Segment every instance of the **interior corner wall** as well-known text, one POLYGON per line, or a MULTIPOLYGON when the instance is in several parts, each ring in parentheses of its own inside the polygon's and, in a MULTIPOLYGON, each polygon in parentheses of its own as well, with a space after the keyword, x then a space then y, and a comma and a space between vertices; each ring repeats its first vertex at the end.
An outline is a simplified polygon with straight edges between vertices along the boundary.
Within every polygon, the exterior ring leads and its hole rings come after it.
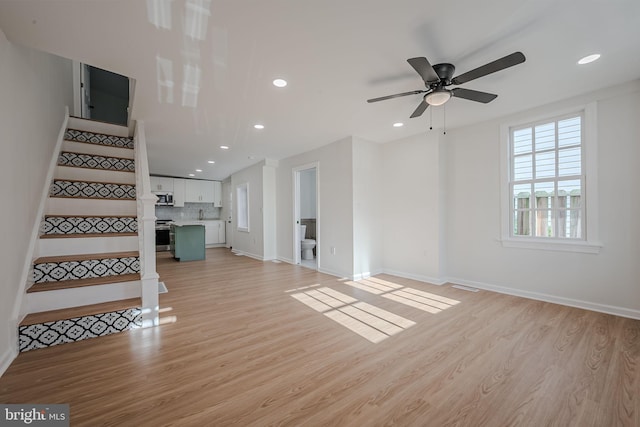
POLYGON ((353 208, 353 274, 354 280, 382 273, 383 221, 382 212, 387 196, 383 191, 384 178, 382 172, 382 145, 375 143, 353 137, 353 198, 352 202, 353 208))
POLYGON ((294 201, 293 168, 317 162, 318 200, 318 223, 317 250, 319 254, 318 271, 342 277, 350 277, 353 272, 353 231, 352 138, 348 137, 317 149, 279 161, 277 173, 277 230, 278 234, 277 247, 278 258, 287 262, 294 262, 293 246, 294 214, 294 201), (331 247, 335 248, 335 254, 331 254, 331 247))
POLYGON ((233 174, 231 177, 231 189, 235 203, 237 196, 236 188, 240 185, 246 183, 248 184, 249 198, 249 232, 237 230, 237 209, 233 209, 233 251, 241 253, 260 260, 264 259, 264 231, 263 226, 264 222, 263 213, 263 170, 264 162, 260 162, 233 174))
POLYGON ((263 203, 262 207, 263 215, 263 260, 273 260, 277 258, 276 210, 276 169, 274 165, 265 164, 263 167, 263 203))
POLYGON ((381 193, 383 201, 380 205, 383 221, 383 266, 384 272, 395 275, 438 284, 442 282, 441 244, 443 225, 441 214, 443 187, 440 159, 441 142, 439 132, 433 131, 382 144, 382 175, 384 179, 381 193))
POLYGON ((3 154, 0 158, 0 179, 4 203, 0 213, 0 222, 6 225, 3 232, 5 243, 0 250, 0 334, 0 373, 4 370, 6 360, 17 348, 17 319, 12 318, 17 297, 22 288, 21 277, 26 261, 30 238, 35 222, 41 196, 46 185, 45 180, 48 168, 65 112, 65 106, 73 106, 72 75, 71 61, 45 53, 21 47, 9 42, 0 29, 0 126, 3 154))
POLYGON ((640 192, 636 186, 640 181, 640 170, 637 166, 640 155, 640 80, 627 84, 546 106, 498 120, 453 130, 447 133, 447 264, 448 274, 453 281, 508 293, 640 318, 640 290, 638 279, 640 275, 640 224, 640 192), (597 105, 599 225, 599 238, 604 246, 599 254, 576 253, 503 247, 501 243, 500 178, 500 124, 530 120, 534 117, 596 101, 597 105))

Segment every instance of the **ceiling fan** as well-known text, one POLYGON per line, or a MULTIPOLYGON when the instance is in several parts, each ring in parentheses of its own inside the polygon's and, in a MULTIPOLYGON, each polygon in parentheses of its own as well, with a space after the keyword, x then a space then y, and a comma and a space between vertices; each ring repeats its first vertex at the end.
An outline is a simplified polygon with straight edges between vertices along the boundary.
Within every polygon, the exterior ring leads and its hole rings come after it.
POLYGON ((516 52, 462 74, 453 78, 455 67, 449 63, 436 64, 432 66, 425 57, 410 58, 407 61, 423 79, 426 89, 401 93, 367 100, 370 103, 405 96, 426 93, 421 102, 410 117, 414 118, 422 115, 429 105, 437 106, 445 104, 451 97, 456 97, 483 103, 488 103, 495 99, 498 95, 462 88, 446 89, 451 85, 459 85, 513 66, 525 62, 526 58, 522 52, 516 52))

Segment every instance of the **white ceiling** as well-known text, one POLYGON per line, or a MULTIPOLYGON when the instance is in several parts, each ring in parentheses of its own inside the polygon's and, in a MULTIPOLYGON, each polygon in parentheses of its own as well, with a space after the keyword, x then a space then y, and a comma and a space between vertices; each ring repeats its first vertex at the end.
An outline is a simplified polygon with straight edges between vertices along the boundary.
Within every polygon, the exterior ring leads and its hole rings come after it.
MULTIPOLYGON (((446 106, 446 122, 448 129, 471 124, 623 82, 640 78, 640 0, 459 0, 439 1, 417 0, 333 0, 311 1, 289 0, 124 0, 96 1, 0 0, 0 26, 9 40, 135 78, 137 83, 132 116, 145 121, 151 173, 185 177, 199 168, 198 178, 221 179, 264 158, 280 159, 316 148, 350 135, 384 143, 429 130, 429 110, 420 118, 408 119, 422 98, 416 95, 370 104, 365 99, 425 88, 405 59, 424 55, 431 63, 450 62, 456 66, 456 75, 516 51, 522 51, 528 60, 523 64, 468 83, 461 87, 500 94, 490 105, 453 98, 446 106), (586 66, 575 65, 577 60, 590 53, 602 53, 601 60, 586 66), (290 83, 281 90, 270 84, 278 76, 290 83), (196 97, 184 91, 185 83, 195 82, 196 97), (185 69, 200 69, 199 82, 185 69), (259 131, 252 126, 261 122, 266 128, 259 131), (227 152, 218 148, 221 144, 231 147, 227 152), (160 87, 169 80, 173 88, 160 87), (400 120, 405 127, 391 127, 400 120)), ((443 108, 433 109, 434 127, 442 127, 443 108)))

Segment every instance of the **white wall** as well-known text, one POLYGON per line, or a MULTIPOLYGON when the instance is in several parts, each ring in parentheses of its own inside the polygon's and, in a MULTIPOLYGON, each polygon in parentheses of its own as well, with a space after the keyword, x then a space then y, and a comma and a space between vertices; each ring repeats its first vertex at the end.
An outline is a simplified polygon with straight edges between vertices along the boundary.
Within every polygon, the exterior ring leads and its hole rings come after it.
POLYGON ((306 219, 311 219, 316 218, 316 173, 315 169, 301 170, 300 177, 300 217, 306 219))
POLYGON ((233 192, 234 203, 233 218, 233 250, 262 260, 264 256, 264 243, 263 216, 262 212, 263 204, 263 168, 264 162, 260 162, 236 173, 231 176, 231 188, 233 192), (248 183, 249 199, 249 232, 237 231, 237 186, 245 183, 248 183))
POLYGON ((315 150, 285 159, 280 161, 277 171, 277 229, 278 235, 277 248, 278 258, 288 262, 293 262, 293 243, 294 218, 292 169, 318 161, 317 177, 318 185, 318 234, 317 238, 319 255, 318 270, 339 276, 351 276, 353 271, 353 221, 352 208, 353 204, 352 189, 352 138, 348 137, 315 150), (330 247, 335 247, 335 255, 330 252, 330 247))
POLYGON ((240 253, 262 260, 271 260, 277 258, 276 249, 276 174, 277 161, 266 160, 231 175, 230 189, 233 193, 233 223, 231 228, 233 251, 240 253), (248 183, 249 195, 249 232, 237 231, 237 194, 236 190, 237 186, 245 183, 248 183))
POLYGON ((263 234, 264 232, 263 241, 264 246, 263 255, 263 260, 273 260, 277 258, 276 223, 276 172, 277 162, 267 160, 263 168, 263 234))
POLYGON ((382 168, 383 163, 382 154, 382 148, 380 144, 370 142, 354 137, 353 144, 353 249, 354 256, 353 265, 353 275, 356 279, 381 273, 383 265, 383 207, 388 200, 384 188, 385 177, 383 177, 382 168))
POLYGON ((433 283, 441 283, 444 274, 441 264, 441 242, 444 237, 441 210, 444 187, 440 163, 442 146, 445 142, 440 142, 440 132, 435 130, 430 132, 387 143, 382 146, 382 166, 384 203, 380 205, 383 218, 383 259, 384 271, 390 274, 417 279, 433 283))
POLYGON ((502 119, 451 131, 447 135, 447 178, 448 182, 447 267, 449 276, 455 281, 501 291, 631 316, 640 316, 640 223, 637 216, 640 211, 640 169, 637 164, 640 159, 640 80, 629 84, 555 104, 502 119), (597 100, 598 152, 599 236, 604 246, 599 254, 570 253, 503 247, 500 242, 500 152, 499 129, 501 123, 519 121, 553 111, 584 104, 597 100))
POLYGON ((44 182, 48 167, 64 115, 65 106, 73 106, 71 61, 14 45, 7 40, 4 33, 0 31, 0 118, 0 132, 2 143, 2 154, 0 158, 0 184, 2 191, 3 206, 0 212, 0 223, 4 224, 3 236, 6 243, 0 247, 0 343, 0 374, 17 346, 17 320, 13 315, 16 299, 22 288, 21 277, 25 265, 31 232, 37 219, 36 215, 43 190, 48 184, 44 182))
POLYGON ((231 182, 231 177, 228 177, 222 184, 222 190, 223 204, 221 210, 221 219, 225 220, 225 227, 226 240, 225 245, 228 249, 233 246, 233 235, 232 231, 236 221, 232 217, 232 213, 236 210, 232 205, 235 201, 235 196, 233 193, 233 188, 231 182))

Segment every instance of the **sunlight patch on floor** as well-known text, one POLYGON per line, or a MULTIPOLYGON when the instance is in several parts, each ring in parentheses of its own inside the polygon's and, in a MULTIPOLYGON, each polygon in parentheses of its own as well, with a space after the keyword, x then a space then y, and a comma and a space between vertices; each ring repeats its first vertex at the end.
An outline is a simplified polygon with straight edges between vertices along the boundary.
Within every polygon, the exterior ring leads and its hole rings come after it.
POLYGON ((303 292, 291 294, 291 296, 301 302, 361 336, 373 343, 377 343, 414 325, 415 322, 374 306, 358 300, 350 296, 326 287, 313 289, 303 292))
POLYGON ((345 284, 365 291, 421 310, 429 313, 436 314, 459 303, 459 301, 435 294, 408 287, 374 277, 355 281, 346 281, 345 284))
POLYGON ((297 288, 287 290, 284 292, 290 293, 288 292, 293 292, 301 290, 303 290, 315 287, 322 286, 319 284, 315 284, 313 285, 305 286, 297 288))

